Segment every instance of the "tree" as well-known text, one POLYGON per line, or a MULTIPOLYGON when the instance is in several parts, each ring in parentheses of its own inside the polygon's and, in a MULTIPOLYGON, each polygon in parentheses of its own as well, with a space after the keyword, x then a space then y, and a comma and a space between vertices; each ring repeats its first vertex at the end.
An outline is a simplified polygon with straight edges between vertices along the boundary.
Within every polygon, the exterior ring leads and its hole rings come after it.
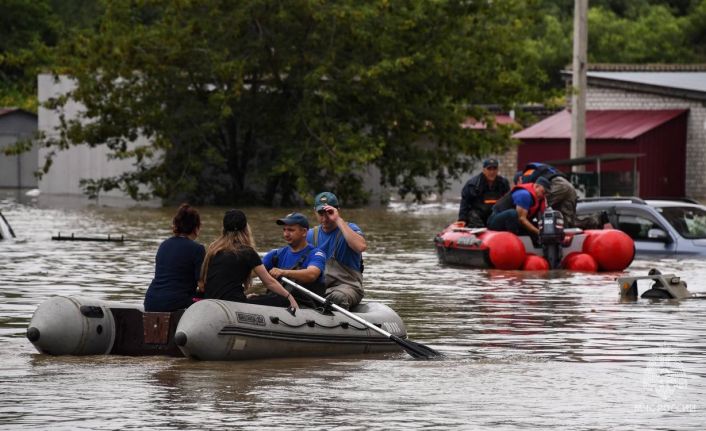
POLYGON ((482 119, 487 114, 481 105, 487 103, 513 104, 540 99, 539 84, 546 78, 524 36, 534 18, 531 1, 513 0, 500 2, 424 1, 295 0, 284 2, 261 0, 234 2, 211 0, 192 1, 146 0, 107 2, 97 31, 81 31, 63 49, 64 66, 78 83, 75 92, 50 102, 47 106, 60 110, 70 97, 86 106, 84 118, 63 120, 59 137, 46 140, 45 145, 59 149, 75 145, 108 146, 116 158, 135 157, 135 171, 84 183, 91 192, 121 188, 136 199, 154 195, 168 200, 189 199, 193 202, 227 203, 245 200, 285 204, 324 189, 335 190, 353 200, 363 201, 360 172, 369 164, 380 168, 383 183, 421 196, 420 177, 435 177, 439 188, 468 169, 482 154, 507 148, 509 131, 499 127, 480 133, 459 127, 468 114, 482 119), (141 134, 149 139, 149 144, 130 148, 129 144, 141 134))
POLYGON ((48 47, 55 45, 58 39, 58 22, 54 17, 47 1, 43 0, 0 0, 0 28, 4 29, 0 40, 0 106, 17 106, 32 111, 36 110, 36 76, 37 70, 51 62, 48 47))
POLYGON ((594 8, 589 11, 589 34, 594 34, 593 38, 589 35, 589 62, 636 63, 687 63, 695 60, 694 49, 690 46, 686 32, 687 18, 677 17, 665 6, 659 5, 642 9, 642 14, 632 20, 619 17, 612 12, 602 8, 594 8))

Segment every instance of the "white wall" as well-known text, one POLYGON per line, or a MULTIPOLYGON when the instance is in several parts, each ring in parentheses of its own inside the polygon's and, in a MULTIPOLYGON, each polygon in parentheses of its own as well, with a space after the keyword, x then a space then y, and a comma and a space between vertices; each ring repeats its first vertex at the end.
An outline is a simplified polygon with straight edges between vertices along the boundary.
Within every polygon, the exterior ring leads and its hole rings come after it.
MULTIPOLYGON (((78 183, 82 179, 96 179, 102 177, 115 176, 132 169, 133 160, 129 159, 121 160, 108 160, 109 150, 104 146, 92 148, 85 145, 79 145, 56 153, 51 170, 39 181, 39 188, 42 194, 84 195, 78 183)), ((42 108, 41 104, 51 98, 67 93, 75 87, 75 83, 70 78, 63 76, 56 81, 51 74, 39 74, 38 79, 38 97, 40 104, 38 112, 38 128, 48 136, 57 136, 56 128, 60 125, 59 112, 42 108)), ((64 106, 64 112, 67 118, 75 118, 83 109, 82 105, 71 101, 64 106)), ((39 148, 39 167, 43 166, 46 154, 54 149, 39 148)), ((102 191, 101 196, 112 197, 128 197, 118 189, 106 193, 102 191)), ((145 140, 141 138, 137 143, 144 144, 145 140)))

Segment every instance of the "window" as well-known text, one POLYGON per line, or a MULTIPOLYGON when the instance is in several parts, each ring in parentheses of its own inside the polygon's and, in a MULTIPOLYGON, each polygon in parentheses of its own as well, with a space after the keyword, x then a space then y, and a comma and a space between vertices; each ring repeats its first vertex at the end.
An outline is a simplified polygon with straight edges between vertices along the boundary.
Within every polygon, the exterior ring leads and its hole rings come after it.
POLYGON ((650 229, 660 229, 665 230, 658 223, 644 216, 632 214, 619 214, 618 219, 618 229, 628 234, 633 240, 650 241, 655 241, 655 239, 647 237, 650 229))
POLYGON ((658 209, 669 223, 674 227, 681 236, 691 239, 706 238, 706 211, 701 208, 695 207, 664 207, 658 209))

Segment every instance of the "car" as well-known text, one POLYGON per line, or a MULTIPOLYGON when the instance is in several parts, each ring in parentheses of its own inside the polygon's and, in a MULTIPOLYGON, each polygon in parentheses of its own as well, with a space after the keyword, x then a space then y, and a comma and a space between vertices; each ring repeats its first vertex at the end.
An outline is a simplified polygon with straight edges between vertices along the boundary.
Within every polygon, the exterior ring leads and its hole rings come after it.
POLYGON ((635 197, 617 197, 613 198, 590 198, 578 200, 577 209, 577 217, 606 215, 612 225, 630 236, 634 241, 637 255, 679 255, 706 256, 706 207, 691 199, 643 199, 635 197))

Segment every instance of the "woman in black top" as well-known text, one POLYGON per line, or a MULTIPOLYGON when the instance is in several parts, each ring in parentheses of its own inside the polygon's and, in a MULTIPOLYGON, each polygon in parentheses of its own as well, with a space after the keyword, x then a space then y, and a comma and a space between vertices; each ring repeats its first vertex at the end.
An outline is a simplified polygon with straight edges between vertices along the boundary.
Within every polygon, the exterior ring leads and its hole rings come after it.
POLYGON ((193 302, 205 253, 204 246, 195 241, 200 231, 201 222, 199 212, 187 204, 182 204, 173 218, 172 229, 174 235, 160 245, 156 255, 155 270, 155 275, 146 293, 144 301, 144 310, 150 312, 166 312, 189 307, 193 302))
POLYGON ((298 304, 292 295, 277 282, 268 272, 254 248, 254 241, 245 215, 242 211, 234 209, 226 212, 223 221, 223 234, 209 245, 203 263, 199 285, 199 290, 203 292, 206 299, 220 299, 239 302, 247 302, 245 291, 252 285, 252 271, 258 276, 268 290, 281 296, 281 300, 276 296, 274 303, 266 305, 283 305, 288 302, 291 307, 298 308, 298 304))

